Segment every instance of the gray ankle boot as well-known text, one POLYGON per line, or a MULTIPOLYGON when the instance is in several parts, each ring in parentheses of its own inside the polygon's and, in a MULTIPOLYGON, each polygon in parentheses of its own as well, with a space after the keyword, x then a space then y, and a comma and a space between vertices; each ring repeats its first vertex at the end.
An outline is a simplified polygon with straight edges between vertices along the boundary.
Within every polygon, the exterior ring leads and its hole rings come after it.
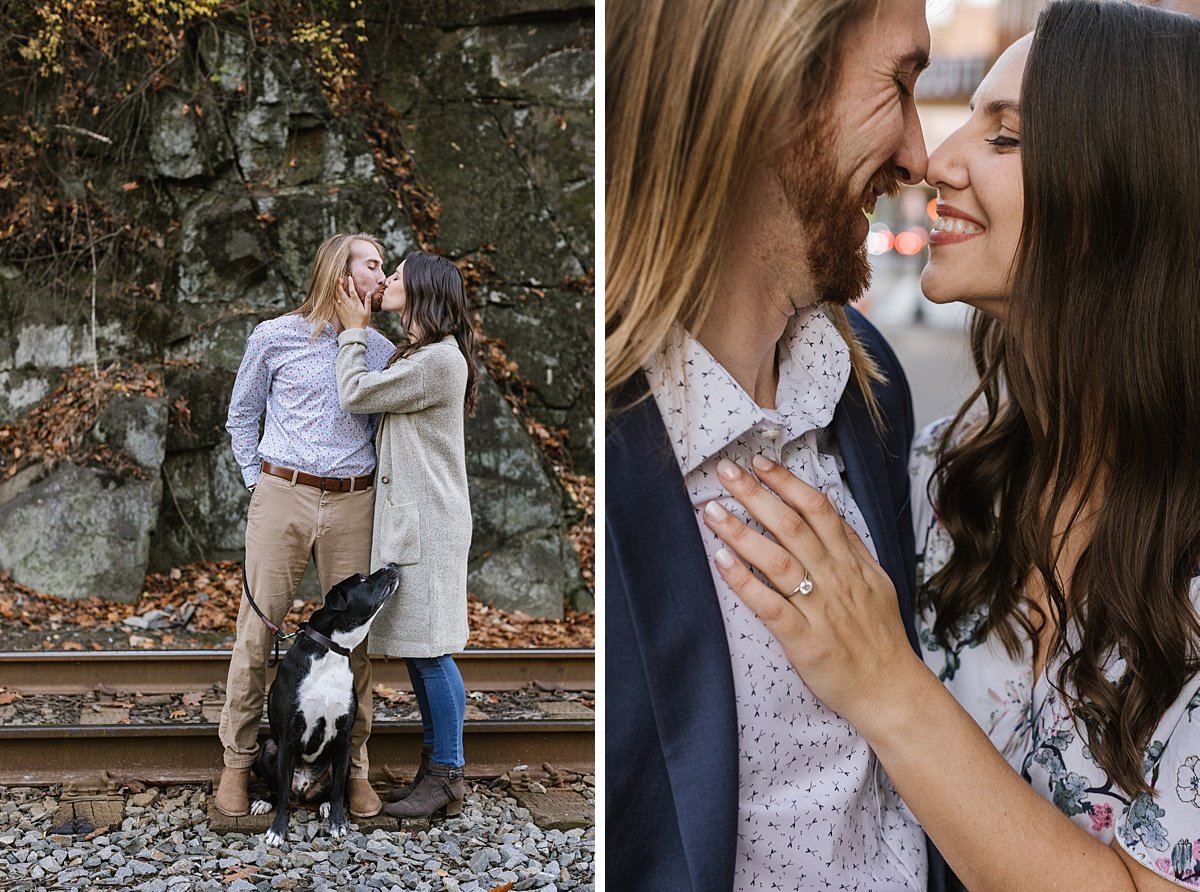
POLYGON ((403 800, 389 804, 384 811, 389 815, 399 818, 429 817, 434 815, 455 816, 461 813, 465 791, 464 768, 441 765, 431 762, 425 776, 412 792, 403 800))
POLYGON ((396 802, 406 798, 415 790, 427 773, 432 755, 432 747, 423 746, 421 751, 419 767, 412 782, 406 786, 393 789, 386 794, 386 799, 390 802, 396 802))

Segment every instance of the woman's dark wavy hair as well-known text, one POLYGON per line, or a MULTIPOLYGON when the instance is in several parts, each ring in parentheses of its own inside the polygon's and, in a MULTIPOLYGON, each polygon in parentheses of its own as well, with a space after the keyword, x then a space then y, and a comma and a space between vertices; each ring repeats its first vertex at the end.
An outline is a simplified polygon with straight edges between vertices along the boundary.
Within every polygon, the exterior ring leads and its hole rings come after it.
POLYGON ((477 373, 474 359, 475 337, 463 277, 459 269, 446 258, 420 251, 414 251, 405 258, 402 269, 406 305, 402 316, 405 327, 411 331, 414 323, 420 334, 399 346, 389 361, 389 365, 449 335, 454 337, 467 363, 467 384, 464 399, 466 415, 474 415, 477 399, 477 373))
POLYGON ((1130 794, 1150 791, 1142 770, 1143 752, 1163 713, 1199 665, 1200 624, 1188 593, 1200 560, 1200 106, 1200 20, 1130 3, 1058 0, 1041 13, 1028 59, 1021 96, 1024 218, 1006 330, 981 313, 973 320, 971 342, 980 384, 950 425, 935 475, 939 516, 954 541, 954 554, 921 594, 938 607, 934 636, 947 646, 973 609, 990 610, 981 636, 996 634, 1014 657, 1027 635, 1036 650, 1047 615, 1021 592, 1036 572, 1047 593, 1048 612, 1058 631, 1044 656, 1065 658, 1055 682, 1089 735, 1090 751, 1112 780, 1130 794), (1087 543, 1068 582, 1054 568, 1070 528, 1084 532, 1087 543), (1103 670, 1114 653, 1127 661, 1125 675, 1113 682, 1103 670), (971 404, 983 398, 985 418, 965 424, 971 404), (1078 642, 1063 634, 1068 621, 1078 622, 1078 642))

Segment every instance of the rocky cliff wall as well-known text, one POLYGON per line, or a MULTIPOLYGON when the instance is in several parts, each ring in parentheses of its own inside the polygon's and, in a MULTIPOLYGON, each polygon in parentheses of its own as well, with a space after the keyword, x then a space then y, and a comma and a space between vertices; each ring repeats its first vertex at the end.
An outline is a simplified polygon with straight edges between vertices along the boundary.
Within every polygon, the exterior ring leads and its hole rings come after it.
MULTIPOLYGON (((155 32, 144 59, 124 44, 106 53, 85 45, 56 70, 45 64, 47 27, 53 26, 30 3, 6 22, 3 137, 24 152, 0 184, 0 418, 15 443, 31 410, 43 410, 67 368, 139 363, 161 390, 101 394, 80 442, 110 442, 124 461, 109 469, 50 458, 50 445, 15 457, 0 438, 0 568, 23 584, 61 594, 136 598, 144 573, 195 560, 240 557, 247 498, 223 428, 225 409, 247 335, 257 323, 299 305, 314 249, 331 231, 377 232, 391 264, 418 246, 455 258, 468 278, 484 341, 479 412, 468 423, 468 457, 475 526, 469 587, 485 601, 542 615, 560 613, 564 594, 579 606, 591 600, 571 539, 587 538, 587 497, 594 452, 593 379, 594 12, 591 6, 519 0, 488 3, 374 2, 328 5, 330 19, 306 21, 287 5, 212 2, 155 32)), ((122 7, 110 0, 93 0, 82 8, 122 7)))

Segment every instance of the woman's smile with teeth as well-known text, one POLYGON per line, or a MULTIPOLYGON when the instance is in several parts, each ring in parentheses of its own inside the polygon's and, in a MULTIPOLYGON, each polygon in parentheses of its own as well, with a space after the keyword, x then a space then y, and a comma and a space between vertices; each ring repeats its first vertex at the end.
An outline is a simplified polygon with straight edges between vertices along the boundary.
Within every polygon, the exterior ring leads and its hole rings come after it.
POLYGON ((960 218, 943 216, 937 219, 932 227, 934 231, 961 234, 978 234, 984 232, 984 228, 960 218))

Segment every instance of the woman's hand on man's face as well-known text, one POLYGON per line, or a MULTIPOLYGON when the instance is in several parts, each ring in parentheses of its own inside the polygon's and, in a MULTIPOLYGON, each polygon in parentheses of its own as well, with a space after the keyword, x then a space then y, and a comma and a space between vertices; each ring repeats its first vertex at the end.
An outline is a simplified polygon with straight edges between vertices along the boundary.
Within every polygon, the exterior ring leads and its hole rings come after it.
POLYGON ((362 297, 358 295, 352 277, 346 276, 343 281, 339 281, 335 298, 335 310, 344 329, 356 329, 365 328, 370 320, 371 310, 362 297))
POLYGON ((902 622, 893 583, 827 497, 779 465, 759 456, 754 462, 756 476, 724 459, 717 471, 725 488, 774 539, 756 532, 715 500, 706 506, 703 519, 728 547, 717 554, 717 568, 736 594, 763 620, 807 685, 822 702, 865 732, 863 724, 877 721, 890 709, 900 707, 889 694, 909 671, 927 671, 909 645, 902 622), (750 569, 755 567, 770 584, 763 583, 750 569))

